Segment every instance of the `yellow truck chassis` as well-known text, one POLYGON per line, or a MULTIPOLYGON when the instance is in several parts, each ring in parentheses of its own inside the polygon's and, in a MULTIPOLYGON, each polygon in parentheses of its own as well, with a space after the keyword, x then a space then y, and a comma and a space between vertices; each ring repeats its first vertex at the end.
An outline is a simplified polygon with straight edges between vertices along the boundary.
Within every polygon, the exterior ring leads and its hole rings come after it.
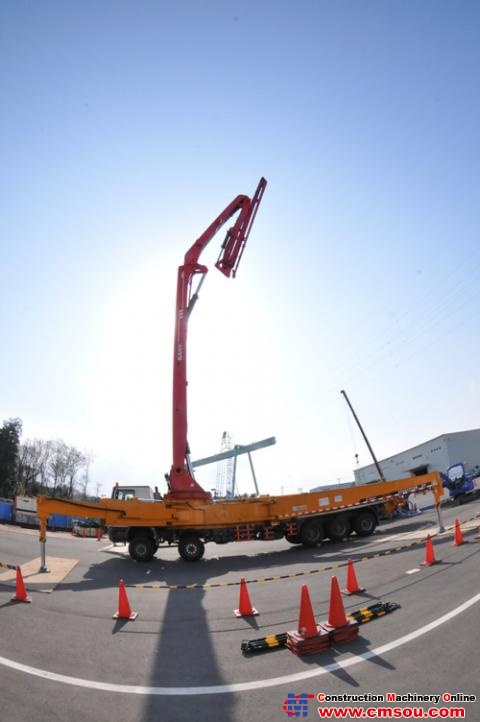
POLYGON ((432 490, 438 512, 443 492, 440 473, 434 472, 426 475, 393 481, 338 487, 321 491, 279 496, 261 496, 252 498, 224 500, 166 499, 157 501, 102 499, 95 503, 41 496, 37 498, 37 511, 40 522, 40 541, 45 542, 48 517, 53 514, 99 519, 103 526, 126 528, 130 556, 137 561, 151 561, 161 543, 177 544, 181 557, 188 561, 196 561, 203 556, 205 542, 223 543, 258 539, 267 540, 285 538, 290 542, 314 547, 326 537, 338 542, 353 532, 360 536, 367 536, 373 533, 378 523, 379 507, 387 505, 394 507, 402 500, 405 493, 425 493, 432 490))

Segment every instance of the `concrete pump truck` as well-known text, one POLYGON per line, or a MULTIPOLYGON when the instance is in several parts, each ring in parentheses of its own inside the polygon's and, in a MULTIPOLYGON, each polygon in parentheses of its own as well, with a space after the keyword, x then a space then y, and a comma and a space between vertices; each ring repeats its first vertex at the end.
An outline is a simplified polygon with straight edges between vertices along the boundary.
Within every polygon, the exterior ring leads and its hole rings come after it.
POLYGON ((208 270, 200 261, 201 254, 220 229, 238 212, 237 219, 227 231, 215 267, 227 277, 235 276, 267 183, 262 177, 253 196, 239 195, 224 209, 187 251, 177 276, 173 369, 173 462, 166 478, 168 490, 163 499, 101 499, 95 503, 39 496, 37 505, 43 568, 45 564, 46 529, 48 517, 54 513, 82 517, 95 517, 105 525, 125 528, 131 558, 138 562, 150 561, 162 543, 176 544, 180 555, 186 562, 202 559, 206 542, 225 543, 234 541, 284 539, 291 543, 316 547, 325 537, 338 542, 354 532, 361 537, 373 534, 378 522, 380 506, 402 500, 405 492, 433 491, 438 511, 443 492, 440 475, 435 472, 423 476, 364 485, 352 485, 346 488, 333 487, 320 491, 277 496, 266 495, 247 498, 215 499, 199 485, 195 478, 187 436, 187 332, 189 320, 208 270), (192 287, 197 277, 198 281, 195 291, 192 287))

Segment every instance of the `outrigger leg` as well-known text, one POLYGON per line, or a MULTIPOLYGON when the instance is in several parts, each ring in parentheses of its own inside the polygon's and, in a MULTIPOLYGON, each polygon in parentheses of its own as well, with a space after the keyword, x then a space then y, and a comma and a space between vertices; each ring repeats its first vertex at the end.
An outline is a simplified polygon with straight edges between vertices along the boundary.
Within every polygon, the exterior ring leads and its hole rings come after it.
POLYGON ((40 541, 41 561, 41 565, 38 573, 46 573, 49 571, 46 566, 46 541, 47 521, 44 519, 40 519, 40 535, 39 539, 40 541))

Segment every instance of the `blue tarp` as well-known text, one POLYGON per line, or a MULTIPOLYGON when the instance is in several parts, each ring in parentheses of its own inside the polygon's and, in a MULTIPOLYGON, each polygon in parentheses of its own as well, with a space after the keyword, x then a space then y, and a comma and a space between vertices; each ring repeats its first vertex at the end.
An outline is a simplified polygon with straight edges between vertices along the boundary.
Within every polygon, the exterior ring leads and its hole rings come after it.
POLYGON ((53 514, 49 517, 48 524, 51 528, 60 529, 72 529, 72 521, 71 517, 63 515, 57 514, 53 514))
POLYGON ((12 521, 13 517, 13 502, 6 502, 0 501, 0 521, 12 521))

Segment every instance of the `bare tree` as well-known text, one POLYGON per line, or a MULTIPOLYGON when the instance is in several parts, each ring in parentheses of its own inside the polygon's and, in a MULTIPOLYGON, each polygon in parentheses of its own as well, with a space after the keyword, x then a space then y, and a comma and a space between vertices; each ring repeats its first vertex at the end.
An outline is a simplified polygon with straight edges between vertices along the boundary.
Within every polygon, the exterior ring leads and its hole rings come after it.
POLYGON ((81 493, 81 498, 85 501, 88 497, 88 488, 90 481, 90 465, 93 460, 93 455, 88 452, 84 452, 83 474, 80 480, 79 486, 81 493))
POLYGON ((19 494, 23 495, 28 494, 30 488, 35 484, 38 475, 37 460, 32 453, 32 449, 27 443, 21 445, 19 450, 18 465, 17 469, 18 479, 17 490, 19 494))
POLYGON ((51 452, 48 465, 49 487, 50 491, 53 496, 57 496, 57 488, 61 493, 61 488, 65 485, 66 473, 66 466, 65 462, 66 456, 66 443, 60 440, 57 440, 52 442, 51 452))
POLYGON ((81 469, 84 468, 86 461, 85 455, 74 447, 68 447, 68 453, 66 459, 66 480, 69 499, 73 497, 76 485, 78 481, 78 475, 81 469))
POLYGON ((50 458, 52 442, 39 439, 27 440, 20 446, 18 469, 19 491, 24 494, 35 494, 39 491, 45 491, 48 487, 49 462, 50 458))
POLYGON ((68 445, 62 440, 46 441, 37 439, 27 441, 20 446, 17 468, 17 483, 20 493, 31 494, 48 493, 54 496, 73 497, 78 487, 85 499, 90 478, 90 466, 93 456, 87 452, 82 452, 73 446, 68 445))
POLYGON ((71 498, 74 494, 80 470, 85 466, 86 460, 86 456, 80 451, 72 446, 68 446, 63 440, 57 440, 52 443, 52 449, 49 463, 50 473, 51 491, 54 496, 59 495, 71 498))

